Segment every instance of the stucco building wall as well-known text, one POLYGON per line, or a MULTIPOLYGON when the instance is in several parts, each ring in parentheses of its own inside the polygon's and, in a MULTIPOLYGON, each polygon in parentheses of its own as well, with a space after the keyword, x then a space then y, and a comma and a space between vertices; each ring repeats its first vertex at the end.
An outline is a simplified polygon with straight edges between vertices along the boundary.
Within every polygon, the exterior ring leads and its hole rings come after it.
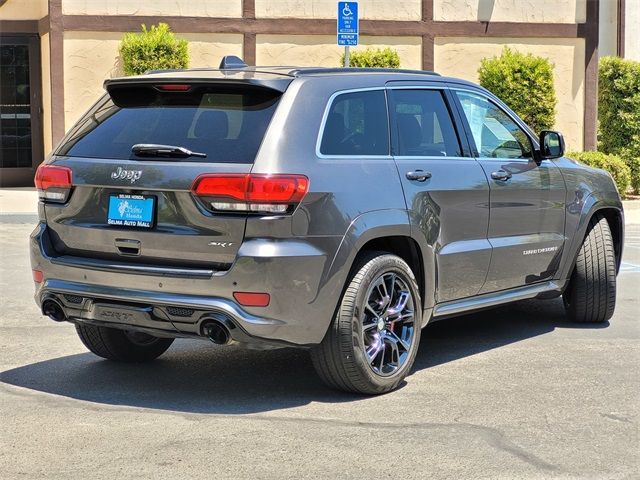
POLYGON ((434 0, 434 19, 442 21, 479 21, 524 22, 583 23, 586 18, 586 0, 434 0))
POLYGON ((625 50, 625 57, 633 60, 640 61, 640 0, 626 0, 625 5, 626 9, 625 50))
MULTIPOLYGON (((345 48, 336 45, 335 36, 327 35, 256 35, 256 63, 263 65, 286 65, 336 67, 341 66, 340 60, 345 48)), ((351 51, 357 51, 369 47, 391 47, 399 53, 402 68, 420 69, 422 57, 421 38, 396 36, 390 37, 362 36, 360 40, 361 44, 356 47, 352 47, 351 51)))
MULTIPOLYGON (((312 18, 323 19, 336 17, 337 5, 337 0, 255 0, 255 13, 257 18, 312 18)), ((358 0, 359 18, 377 20, 421 20, 422 0, 358 0)))
POLYGON ((191 16, 214 17, 242 17, 242 0, 62 0, 62 14, 67 15, 134 15, 157 16, 191 16))

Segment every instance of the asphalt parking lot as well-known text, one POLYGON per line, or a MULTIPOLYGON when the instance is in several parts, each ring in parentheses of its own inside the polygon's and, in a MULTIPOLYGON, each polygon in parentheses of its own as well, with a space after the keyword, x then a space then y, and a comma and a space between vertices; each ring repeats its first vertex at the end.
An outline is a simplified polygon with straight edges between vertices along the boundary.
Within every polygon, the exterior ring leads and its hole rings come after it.
POLYGON ((56 324, 41 316, 33 301, 26 239, 33 228, 31 215, 0 215, 0 476, 5 479, 24 478, 342 478, 604 478, 640 478, 640 323, 640 203, 629 207, 624 264, 619 279, 617 311, 609 324, 590 328, 565 322, 561 300, 531 301, 431 325, 425 330, 413 373, 398 391, 371 399, 328 391, 316 377, 306 352, 289 349, 270 351, 248 351, 201 342, 179 341, 155 363, 136 366, 112 364, 87 353, 70 324, 56 324))

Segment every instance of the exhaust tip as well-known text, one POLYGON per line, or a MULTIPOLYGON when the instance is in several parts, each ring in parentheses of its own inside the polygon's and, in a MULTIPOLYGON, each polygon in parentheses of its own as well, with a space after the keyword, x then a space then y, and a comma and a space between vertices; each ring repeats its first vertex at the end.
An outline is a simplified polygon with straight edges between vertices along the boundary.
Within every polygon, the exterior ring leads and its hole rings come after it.
POLYGON ((56 300, 48 298, 44 301, 42 305, 42 313, 47 316, 51 319, 57 322, 61 322, 67 320, 67 318, 61 305, 56 300))
POLYGON ((215 344, 221 345, 225 345, 229 343, 231 339, 230 333, 227 327, 218 321, 211 321, 205 323, 202 328, 203 334, 210 340, 215 344))

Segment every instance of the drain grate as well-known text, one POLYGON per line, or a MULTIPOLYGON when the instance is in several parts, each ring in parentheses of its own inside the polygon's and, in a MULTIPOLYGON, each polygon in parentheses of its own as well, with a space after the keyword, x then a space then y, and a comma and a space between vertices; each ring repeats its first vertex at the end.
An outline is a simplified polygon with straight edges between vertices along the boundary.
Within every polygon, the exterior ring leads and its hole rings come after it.
POLYGON ((167 306, 167 311, 170 315, 178 317, 189 317, 193 315, 195 311, 196 310, 186 308, 169 306, 168 308, 167 306))

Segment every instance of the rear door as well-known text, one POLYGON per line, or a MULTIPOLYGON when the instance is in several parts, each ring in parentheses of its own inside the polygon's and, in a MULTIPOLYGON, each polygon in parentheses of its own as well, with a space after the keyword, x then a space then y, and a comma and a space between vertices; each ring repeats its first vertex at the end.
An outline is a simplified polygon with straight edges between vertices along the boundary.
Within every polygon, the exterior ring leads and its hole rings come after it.
POLYGON ((249 173, 282 92, 248 85, 200 84, 193 85, 159 84, 134 85, 116 87, 92 108, 70 133, 55 154, 54 164, 72 169, 73 187, 69 201, 64 205, 46 203, 45 212, 54 248, 60 254, 123 262, 187 267, 228 268, 234 260, 244 235, 246 214, 218 210, 209 202, 194 195, 191 189, 197 177, 206 173, 249 173), (132 147, 139 144, 168 145, 184 148, 199 155, 153 150, 136 150, 132 147))
POLYGON ((481 166, 470 155, 466 139, 457 130, 453 119, 458 115, 445 88, 436 84, 416 86, 391 86, 388 90, 394 156, 403 185, 407 207, 410 212, 412 230, 435 255, 436 302, 441 302, 476 295, 483 285, 490 262, 491 248, 487 240, 489 187, 481 166))
POLYGON ((490 220, 488 237, 493 249, 490 269, 482 293, 526 285, 553 278, 558 267, 564 243, 565 203, 565 184, 559 168, 550 160, 537 161, 534 157, 533 145, 528 133, 506 110, 482 93, 468 90, 454 90, 464 117, 471 141, 479 162, 483 168, 490 183, 490 220))

